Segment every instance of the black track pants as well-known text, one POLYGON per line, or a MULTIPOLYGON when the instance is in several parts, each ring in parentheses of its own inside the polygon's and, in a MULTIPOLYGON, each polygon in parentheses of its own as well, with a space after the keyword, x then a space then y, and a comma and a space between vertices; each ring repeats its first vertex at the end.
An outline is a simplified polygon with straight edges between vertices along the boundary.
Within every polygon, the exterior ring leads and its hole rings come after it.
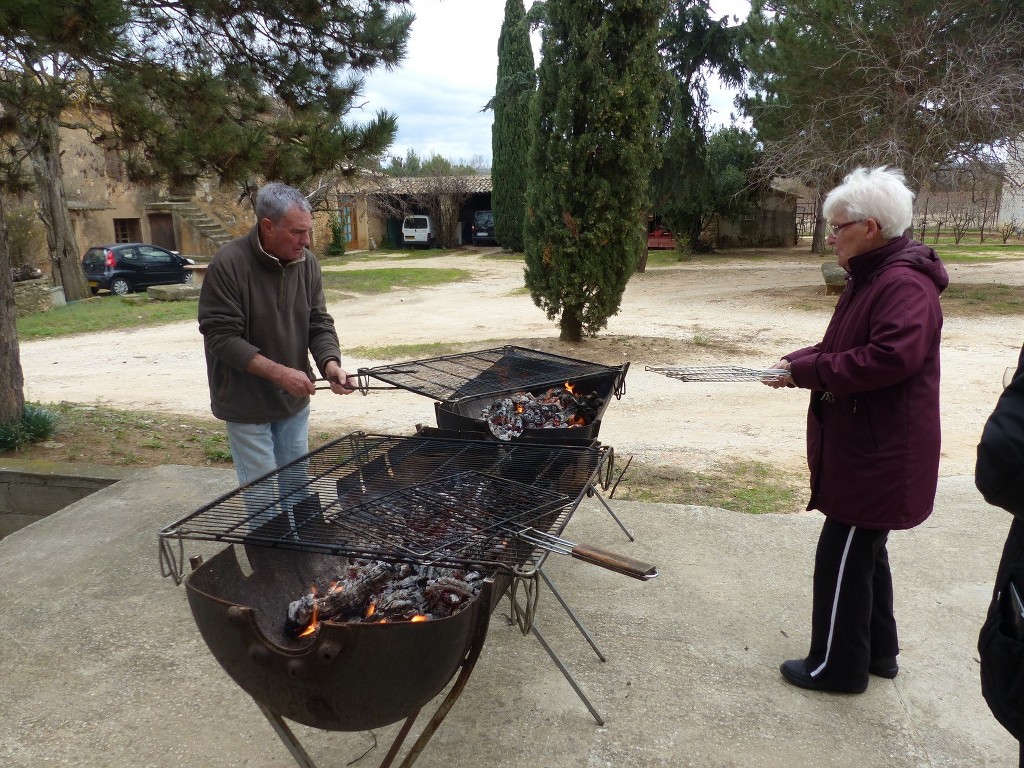
POLYGON ((886 547, 888 531, 853 527, 826 519, 817 544, 814 574, 811 645, 806 661, 807 671, 814 677, 839 685, 855 687, 866 683, 871 660, 898 655, 898 639, 894 615, 892 582, 886 547))

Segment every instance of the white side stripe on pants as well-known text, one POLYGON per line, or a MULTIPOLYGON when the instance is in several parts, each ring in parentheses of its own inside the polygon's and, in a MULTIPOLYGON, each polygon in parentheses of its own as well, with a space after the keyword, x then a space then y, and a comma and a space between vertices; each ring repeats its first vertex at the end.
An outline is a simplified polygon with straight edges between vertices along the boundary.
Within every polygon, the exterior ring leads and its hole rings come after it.
POLYGON ((830 619, 829 630, 824 660, 817 668, 809 672, 810 676, 814 677, 820 674, 827 665, 830 653, 833 638, 840 591, 843 579, 848 554, 856 528, 851 527, 843 552, 839 567, 830 619))

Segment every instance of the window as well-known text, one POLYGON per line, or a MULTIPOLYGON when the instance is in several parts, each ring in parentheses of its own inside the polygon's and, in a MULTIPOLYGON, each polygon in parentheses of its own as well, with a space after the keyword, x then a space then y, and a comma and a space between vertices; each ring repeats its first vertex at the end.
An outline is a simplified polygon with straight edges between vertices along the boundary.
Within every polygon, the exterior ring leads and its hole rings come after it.
POLYGON ((135 218, 133 219, 113 219, 115 240, 116 243, 125 243, 138 242, 141 238, 141 224, 140 219, 135 218))

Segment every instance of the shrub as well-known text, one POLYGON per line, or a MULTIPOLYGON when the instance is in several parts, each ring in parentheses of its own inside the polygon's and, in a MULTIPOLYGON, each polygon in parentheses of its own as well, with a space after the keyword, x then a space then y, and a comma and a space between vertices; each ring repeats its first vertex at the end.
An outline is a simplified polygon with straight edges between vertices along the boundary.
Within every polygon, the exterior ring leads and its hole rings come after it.
POLYGON ((55 431, 57 423, 57 414, 32 404, 26 403, 22 415, 18 421, 0 425, 0 453, 20 449, 28 444, 45 440, 52 436, 55 431))

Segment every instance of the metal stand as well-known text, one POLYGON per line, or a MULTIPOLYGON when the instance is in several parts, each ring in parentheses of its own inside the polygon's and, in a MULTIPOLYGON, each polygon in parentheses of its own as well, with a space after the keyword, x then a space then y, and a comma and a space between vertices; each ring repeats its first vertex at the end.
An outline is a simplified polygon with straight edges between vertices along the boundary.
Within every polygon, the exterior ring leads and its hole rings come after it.
MULTIPOLYGON (((523 567, 517 572, 508 596, 510 603, 509 623, 517 624, 524 635, 532 633, 549 657, 600 726, 605 724, 604 719, 557 654, 541 633, 535 617, 539 597, 538 578, 543 581, 578 630, 583 636, 601 662, 606 662, 607 658, 585 626, 569 605, 542 567, 549 554, 545 553, 536 564, 523 567), (520 588, 527 598, 525 607, 518 601, 517 595, 520 588)), ((593 484, 587 488, 587 496, 595 496, 631 542, 636 540, 593 484)))
POLYGON ((604 507, 607 512, 614 520, 630 541, 634 542, 635 538, 629 530, 625 526, 598 490, 592 484, 588 490, 588 495, 593 495, 604 507))
POLYGON ((538 580, 542 580, 554 596, 563 610, 586 640, 601 662, 606 662, 607 658, 581 621, 568 604, 542 567, 547 555, 546 553, 535 566, 523 568, 517 573, 508 596, 510 603, 510 611, 509 624, 516 624, 524 635, 532 633, 544 650, 594 718, 599 727, 606 724, 602 716, 541 632, 535 617, 539 596, 538 580), (517 593, 521 587, 526 599, 526 606, 522 605, 517 598, 517 593))
MULTIPOLYGON (((488 621, 485 616, 477 624, 470 647, 462 663, 460 673, 448 693, 400 764, 398 768, 410 768, 422 752, 464 689, 479 657, 487 634, 488 621)), ((300 768, 318 768, 281 716, 268 710, 262 703, 256 701, 257 705, 271 724, 277 734, 291 754, 300 768)), ((390 768, 394 761, 420 712, 418 708, 405 720, 379 768, 390 768)))

